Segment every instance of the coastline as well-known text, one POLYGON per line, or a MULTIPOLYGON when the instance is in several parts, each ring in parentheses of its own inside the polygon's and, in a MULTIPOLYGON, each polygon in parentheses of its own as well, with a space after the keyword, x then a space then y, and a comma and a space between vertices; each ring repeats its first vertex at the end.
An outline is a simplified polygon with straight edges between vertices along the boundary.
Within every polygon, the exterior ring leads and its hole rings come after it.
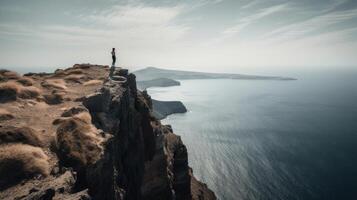
POLYGON ((188 164, 188 157, 187 150, 180 137, 174 134, 170 126, 162 125, 159 120, 152 116, 152 102, 150 96, 138 90, 136 84, 135 75, 128 73, 128 70, 117 68, 114 73, 113 79, 108 79, 109 66, 77 64, 70 68, 58 70, 53 73, 29 73, 24 76, 5 70, 1 70, 0 106, 2 117, 0 123, 0 135, 9 134, 8 139, 1 141, 0 150, 0 166, 5 166, 0 183, 0 199, 12 199, 20 197, 37 198, 78 199, 112 199, 116 200, 129 199, 199 199, 215 200, 215 196, 206 185, 196 181, 188 164), (16 170, 9 159, 24 166, 20 170, 16 170), (19 134, 23 137, 12 137, 13 134, 19 134), (31 155, 34 151, 38 157, 31 155))

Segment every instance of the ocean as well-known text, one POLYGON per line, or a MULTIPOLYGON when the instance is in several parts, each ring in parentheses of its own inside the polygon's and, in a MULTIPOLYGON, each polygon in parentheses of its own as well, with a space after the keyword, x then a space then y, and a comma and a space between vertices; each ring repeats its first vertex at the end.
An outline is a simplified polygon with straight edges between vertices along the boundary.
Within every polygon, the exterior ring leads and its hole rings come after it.
POLYGON ((206 183, 216 194, 218 198, 226 200, 295 199, 357 199, 357 71, 331 72, 325 73, 320 73, 296 75, 297 81, 237 80, 181 80, 181 86, 148 89, 149 94, 155 99, 162 100, 179 100, 183 102, 189 111, 184 114, 174 114, 163 120, 163 124, 171 124, 175 133, 181 136, 188 149, 189 163, 198 179, 206 183))

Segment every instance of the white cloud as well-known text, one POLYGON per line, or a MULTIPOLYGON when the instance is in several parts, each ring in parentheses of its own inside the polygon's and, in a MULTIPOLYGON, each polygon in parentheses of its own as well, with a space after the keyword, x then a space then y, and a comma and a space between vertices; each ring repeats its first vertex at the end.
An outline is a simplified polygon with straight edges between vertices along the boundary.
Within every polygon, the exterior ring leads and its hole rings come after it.
POLYGON ((4 62, 25 65, 29 62, 45 64, 60 63, 89 62, 103 63, 110 62, 110 56, 107 51, 112 47, 118 47, 120 64, 126 66, 145 66, 149 65, 167 67, 191 67, 216 70, 218 66, 255 66, 300 64, 333 63, 357 63, 351 52, 357 48, 356 43, 347 44, 349 37, 356 36, 356 26, 347 26, 342 30, 332 29, 324 33, 318 31, 357 17, 357 10, 333 11, 343 0, 330 0, 330 4, 321 4, 321 9, 304 5, 300 1, 286 0, 254 0, 242 7, 236 5, 249 1, 241 1, 229 4, 233 1, 213 0, 198 0, 193 3, 185 1, 158 6, 148 5, 143 1, 131 1, 127 4, 114 6, 101 10, 77 12, 83 14, 66 13, 68 18, 72 17, 73 21, 49 20, 45 23, 22 24, 15 23, 0 24, 0 59, 4 62), (22 54, 26 59, 19 60, 16 55, 22 54), (241 37, 249 35, 249 40, 241 37), (338 53, 332 52, 338 48, 338 53), (228 7, 233 4, 236 8, 228 7))
POLYGON ((83 18, 85 19, 102 24, 105 24, 111 27, 126 28, 134 28, 138 26, 157 26, 166 25, 178 15, 182 11, 182 7, 177 6, 173 7, 149 7, 142 5, 135 5, 137 6, 129 5, 122 6, 116 6, 109 10, 104 11, 98 14, 83 18))
POLYGON ((141 5, 133 6, 129 4, 124 6, 116 6, 108 10, 93 15, 85 16, 80 16, 80 19, 86 22, 91 22, 92 25, 88 26, 83 25, 79 26, 52 25, 32 26, 23 24, 1 25, 0 35, 22 35, 31 36, 43 40, 52 40, 61 41, 65 43, 77 44, 84 43, 82 44, 104 43, 129 42, 133 44, 138 43, 145 48, 145 44, 158 45, 173 42, 182 38, 188 29, 188 27, 172 24, 171 23, 183 10, 181 6, 169 7, 149 7, 141 5))
POLYGON ((236 25, 227 29, 223 31, 224 34, 228 36, 231 36, 238 33, 243 30, 247 26, 257 22, 257 21, 275 13, 277 13, 287 8, 288 4, 279 4, 281 5, 277 5, 262 9, 258 12, 240 19, 236 25))
MULTIPOLYGON (((350 19, 357 18, 357 9, 353 9, 355 10, 350 10, 334 12, 329 13, 317 16, 307 20, 300 22, 281 27, 269 33, 265 34, 262 38, 267 39, 277 39, 282 41, 287 40, 295 39, 301 37, 306 37, 309 33, 317 32, 317 33, 323 29, 333 25, 336 25, 350 19)), ((332 30, 333 33, 336 30, 332 30)))

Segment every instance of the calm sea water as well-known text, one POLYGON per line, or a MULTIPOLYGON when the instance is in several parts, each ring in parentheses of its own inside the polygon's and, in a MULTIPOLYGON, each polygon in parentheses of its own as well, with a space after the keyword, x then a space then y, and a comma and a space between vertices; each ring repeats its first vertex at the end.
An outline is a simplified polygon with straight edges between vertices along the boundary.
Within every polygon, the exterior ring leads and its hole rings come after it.
POLYGON ((298 76, 299 81, 259 81, 237 80, 193 80, 181 81, 182 86, 165 88, 153 88, 148 90, 153 98, 163 100, 181 100, 187 106, 189 113, 168 116, 162 123, 171 124, 175 132, 180 135, 188 148, 190 164, 193 168, 196 177, 207 184, 216 194, 221 199, 233 200, 241 199, 357 199, 357 72, 340 72, 336 73, 304 75, 298 76))

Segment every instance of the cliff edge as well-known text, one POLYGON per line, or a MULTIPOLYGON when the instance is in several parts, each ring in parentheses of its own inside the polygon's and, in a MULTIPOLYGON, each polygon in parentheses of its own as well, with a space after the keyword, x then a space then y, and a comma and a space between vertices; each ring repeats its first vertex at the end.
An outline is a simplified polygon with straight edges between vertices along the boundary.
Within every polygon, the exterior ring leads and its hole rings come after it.
POLYGON ((75 200, 80 199, 117 200, 125 199, 129 200, 170 199, 184 200, 189 199, 216 199, 214 193, 204 184, 195 179, 188 164, 187 151, 179 136, 175 135, 170 125, 163 125, 152 114, 152 101, 148 94, 137 89, 135 76, 124 69, 115 69, 112 78, 108 78, 109 70, 108 66, 78 64, 64 70, 58 70, 54 73, 26 74, 22 76, 14 72, 4 70, 0 70, 0 199, 66 199, 75 200))

